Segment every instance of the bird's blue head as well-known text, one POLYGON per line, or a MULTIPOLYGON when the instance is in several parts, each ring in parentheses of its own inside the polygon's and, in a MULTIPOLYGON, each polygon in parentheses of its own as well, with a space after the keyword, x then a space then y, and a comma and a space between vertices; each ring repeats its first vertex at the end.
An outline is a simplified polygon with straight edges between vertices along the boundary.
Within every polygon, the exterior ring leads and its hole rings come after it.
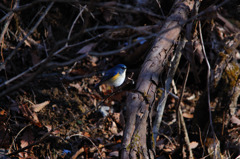
POLYGON ((119 72, 122 73, 128 68, 123 64, 119 64, 115 66, 116 70, 117 68, 119 72))

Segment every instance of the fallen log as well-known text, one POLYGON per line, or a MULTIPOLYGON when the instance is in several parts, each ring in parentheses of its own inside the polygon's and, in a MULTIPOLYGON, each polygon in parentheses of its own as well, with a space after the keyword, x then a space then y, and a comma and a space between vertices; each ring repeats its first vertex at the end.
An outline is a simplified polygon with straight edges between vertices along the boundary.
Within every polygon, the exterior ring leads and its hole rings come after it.
POLYGON ((189 12, 192 10, 194 1, 188 1, 190 0, 180 1, 177 0, 174 5, 175 10, 173 12, 167 19, 160 31, 151 50, 145 60, 141 68, 141 71, 138 78, 135 91, 128 94, 127 100, 126 123, 122 144, 122 148, 120 154, 122 159, 133 158, 154 158, 155 154, 155 150, 153 148, 154 141, 153 136, 151 129, 152 119, 151 113, 155 101, 156 91, 157 86, 159 81, 159 77, 167 61, 167 59, 172 50, 173 46, 176 44, 182 28, 185 24, 187 20, 189 12))

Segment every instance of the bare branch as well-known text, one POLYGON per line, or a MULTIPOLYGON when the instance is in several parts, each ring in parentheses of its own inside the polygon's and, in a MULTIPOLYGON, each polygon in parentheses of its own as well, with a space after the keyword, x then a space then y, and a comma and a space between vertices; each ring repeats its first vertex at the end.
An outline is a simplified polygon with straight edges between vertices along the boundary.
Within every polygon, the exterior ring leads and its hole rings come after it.
MULTIPOLYGON (((4 26, 4 30, 3 28, 0 38, 0 44, 2 44, 3 40, 5 34, 12 19, 14 15, 14 14, 15 13, 11 12, 9 13, 2 18, 8 18, 4 26)), ((18 7, 19 3, 19 1, 16 1, 14 5, 14 8, 18 7)), ((4 19, 1 19, 2 22, 4 19)))
POLYGON ((156 145, 156 139, 158 135, 159 129, 161 122, 165 106, 168 95, 169 94, 172 82, 174 76, 181 58, 182 52, 181 52, 185 45, 186 41, 187 40, 180 40, 180 42, 177 47, 175 54, 171 62, 167 77, 166 81, 165 82, 165 89, 162 94, 157 107, 157 112, 156 117, 154 121, 153 128, 153 132, 155 144, 153 145, 156 145))
POLYGON ((208 70, 207 75, 207 93, 208 99, 207 97, 209 112, 209 117, 210 125, 214 138, 216 137, 214 130, 212 119, 211 107, 210 98, 210 85, 211 71, 211 67, 207 57, 204 44, 202 34, 201 22, 199 20, 199 31, 200 39, 202 46, 203 53, 205 60, 206 61, 208 70))
POLYGON ((13 57, 11 56, 14 56, 18 49, 24 42, 28 37, 28 36, 32 34, 44 18, 47 14, 53 5, 55 3, 53 2, 52 1, 46 9, 44 13, 43 14, 32 28, 24 38, 20 41, 16 47, 5 60, 0 66, 0 71, 3 69, 5 69, 5 66, 8 61, 13 57))

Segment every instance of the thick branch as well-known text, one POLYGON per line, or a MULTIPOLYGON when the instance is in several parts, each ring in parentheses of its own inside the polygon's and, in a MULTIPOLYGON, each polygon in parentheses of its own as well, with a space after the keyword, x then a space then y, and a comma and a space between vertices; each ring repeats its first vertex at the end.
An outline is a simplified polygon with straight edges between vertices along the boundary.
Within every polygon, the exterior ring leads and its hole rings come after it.
POLYGON ((139 76, 136 88, 138 93, 129 93, 127 100, 127 119, 126 126, 124 131, 123 146, 121 154, 121 158, 136 158, 137 155, 143 158, 152 158, 154 157, 152 149, 149 145, 152 145, 152 140, 151 135, 153 134, 148 134, 147 128, 151 128, 148 123, 150 109, 151 109, 155 99, 155 94, 158 82, 159 75, 162 71, 166 61, 169 54, 169 51, 175 43, 180 33, 182 26, 187 20, 187 16, 193 5, 193 1, 185 1, 177 1, 174 8, 176 8, 172 15, 166 20, 165 24, 162 28, 160 32, 161 34, 157 38, 154 45, 142 66, 141 72, 139 76))

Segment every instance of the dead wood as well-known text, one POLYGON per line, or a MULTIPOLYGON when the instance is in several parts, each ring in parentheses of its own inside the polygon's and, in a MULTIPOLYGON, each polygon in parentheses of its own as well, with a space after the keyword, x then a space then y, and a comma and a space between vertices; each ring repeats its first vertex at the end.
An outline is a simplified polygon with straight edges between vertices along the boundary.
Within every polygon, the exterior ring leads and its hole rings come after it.
POLYGON ((168 17, 165 24, 162 28, 159 35, 156 40, 150 52, 146 58, 139 75, 136 87, 136 91, 128 94, 127 101, 127 118, 122 145, 121 158, 154 158, 154 151, 152 148, 153 143, 151 130, 151 110, 155 101, 155 95, 158 82, 159 75, 163 70, 164 65, 166 64, 167 58, 170 53, 171 48, 175 44, 184 23, 186 22, 188 13, 192 9, 193 3, 192 1, 186 1, 188 0, 182 2, 178 0, 175 4, 175 10, 172 15, 168 17))
MULTIPOLYGON (((239 52, 235 49, 240 45, 240 36, 237 34, 234 39, 231 46, 225 45, 225 49, 223 52, 219 52, 219 56, 215 63, 215 66, 212 71, 211 78, 210 89, 211 89, 210 93, 211 99, 211 112, 209 112, 206 101, 207 95, 206 91, 203 93, 196 107, 195 116, 195 121, 200 127, 204 132, 204 137, 209 139, 210 138, 214 138, 214 143, 207 145, 208 151, 214 144, 219 145, 219 149, 214 151, 218 151, 218 155, 220 155, 220 146, 217 142, 224 143, 225 137, 228 136, 235 136, 237 132, 231 131, 227 131, 227 127, 228 128, 233 126, 231 122, 232 117, 234 117, 237 109, 237 101, 239 97, 240 93, 239 88, 240 90, 240 79, 239 81, 240 71, 239 67, 236 63, 236 54, 239 52), (209 121, 212 120, 213 122, 213 128, 216 135, 207 131, 209 126, 209 121), (209 118, 207 114, 212 113, 212 119, 209 118)), ((221 147, 225 147, 225 148, 233 150, 237 153, 239 153, 239 148, 240 146, 236 138, 232 137, 227 143, 221 145, 221 147)), ((212 153, 211 151, 207 153, 212 153)))

